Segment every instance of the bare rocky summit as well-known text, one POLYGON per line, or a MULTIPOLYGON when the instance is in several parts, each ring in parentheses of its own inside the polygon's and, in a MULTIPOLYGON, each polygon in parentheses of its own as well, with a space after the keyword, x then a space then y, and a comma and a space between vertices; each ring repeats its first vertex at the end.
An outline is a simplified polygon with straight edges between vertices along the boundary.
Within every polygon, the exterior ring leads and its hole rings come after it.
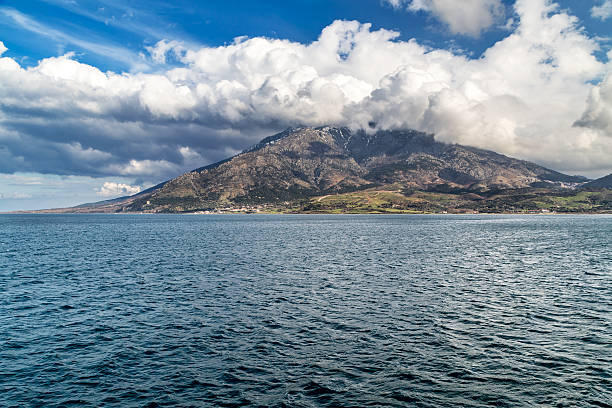
POLYGON ((514 159, 489 151, 459 145, 436 142, 432 135, 414 131, 382 131, 370 135, 363 131, 352 132, 348 129, 332 127, 312 128, 307 127, 288 130, 268 138, 230 159, 186 173, 149 192, 142 194, 120 206, 123 211, 189 211, 247 205, 273 204, 329 194, 342 193, 393 184, 397 187, 419 189, 444 188, 460 188, 477 192, 492 189, 524 188, 535 185, 566 186, 584 182, 584 178, 565 175, 529 162, 514 159))
POLYGON ((371 191, 386 191, 406 197, 415 191, 424 191, 462 195, 462 199, 475 202, 500 191, 530 191, 534 189, 569 189, 585 184, 589 179, 578 176, 569 176, 526 161, 514 159, 494 152, 466 146, 437 142, 432 135, 414 131, 382 131, 371 133, 336 127, 302 128, 290 129, 267 138, 236 156, 214 164, 194 170, 133 196, 79 207, 79 212, 191 212, 227 208, 297 208, 296 203, 319 202, 321 197, 371 191))

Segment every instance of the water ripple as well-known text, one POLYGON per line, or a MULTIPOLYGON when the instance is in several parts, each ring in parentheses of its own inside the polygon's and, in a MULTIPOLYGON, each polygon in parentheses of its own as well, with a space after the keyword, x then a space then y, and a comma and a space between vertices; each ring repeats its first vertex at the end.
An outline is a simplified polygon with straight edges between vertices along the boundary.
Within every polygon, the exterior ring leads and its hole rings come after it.
POLYGON ((198 407, 202 406, 309 407, 417 406, 422 407, 610 406, 612 399, 612 216, 278 216, 0 215, 0 406, 198 407))

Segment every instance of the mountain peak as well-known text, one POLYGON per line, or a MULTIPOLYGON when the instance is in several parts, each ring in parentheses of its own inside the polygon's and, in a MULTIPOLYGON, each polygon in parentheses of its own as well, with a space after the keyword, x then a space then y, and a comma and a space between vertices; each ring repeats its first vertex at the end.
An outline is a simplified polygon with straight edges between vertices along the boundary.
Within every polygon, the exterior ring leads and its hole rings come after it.
POLYGON ((413 130, 388 130, 372 132, 332 126, 310 127, 299 126, 290 128, 266 138, 237 155, 207 166, 201 167, 112 206, 123 211, 176 212, 242 206, 290 204, 317 197, 375 189, 401 195, 400 191, 462 191, 477 196, 487 191, 540 187, 553 188, 573 187, 585 183, 583 178, 563 174, 526 161, 514 159, 494 152, 455 144, 448 144, 436 141, 433 135, 413 130))
POLYGON ((235 156, 214 164, 200 168, 169 181, 157 190, 135 201, 129 206, 129 210, 187 211, 205 208, 216 208, 241 204, 261 204, 293 201, 310 197, 380 187, 428 189, 442 185, 452 189, 485 189, 524 188, 536 184, 566 186, 575 185, 579 180, 528 162, 514 159, 489 151, 436 141, 433 135, 411 130, 389 130, 372 132, 332 126, 310 127, 299 126, 290 128, 266 138, 235 156))

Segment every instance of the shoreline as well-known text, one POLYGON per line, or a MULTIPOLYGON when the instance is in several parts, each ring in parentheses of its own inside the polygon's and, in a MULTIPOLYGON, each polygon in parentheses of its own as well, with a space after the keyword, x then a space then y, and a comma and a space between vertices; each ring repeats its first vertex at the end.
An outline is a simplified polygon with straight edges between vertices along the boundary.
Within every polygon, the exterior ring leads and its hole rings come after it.
POLYGON ((612 215, 612 211, 596 212, 399 212, 300 212, 241 212, 237 211, 229 212, 76 212, 45 210, 28 210, 24 211, 20 211, 0 212, 0 215, 191 215, 205 215, 209 216, 220 215, 445 215, 454 216, 459 215, 463 216, 472 215, 529 215, 540 216, 563 215, 612 215))

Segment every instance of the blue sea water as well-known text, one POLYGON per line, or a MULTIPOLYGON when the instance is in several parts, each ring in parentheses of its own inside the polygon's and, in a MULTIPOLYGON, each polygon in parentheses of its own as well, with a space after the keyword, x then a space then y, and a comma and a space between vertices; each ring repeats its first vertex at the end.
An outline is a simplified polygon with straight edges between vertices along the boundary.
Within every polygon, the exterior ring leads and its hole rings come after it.
POLYGON ((612 216, 466 216, 200 215, 1 215, 0 220, 0 407, 215 407, 219 406, 330 407, 400 406, 430 407, 497 406, 609 407, 612 401, 612 216))

